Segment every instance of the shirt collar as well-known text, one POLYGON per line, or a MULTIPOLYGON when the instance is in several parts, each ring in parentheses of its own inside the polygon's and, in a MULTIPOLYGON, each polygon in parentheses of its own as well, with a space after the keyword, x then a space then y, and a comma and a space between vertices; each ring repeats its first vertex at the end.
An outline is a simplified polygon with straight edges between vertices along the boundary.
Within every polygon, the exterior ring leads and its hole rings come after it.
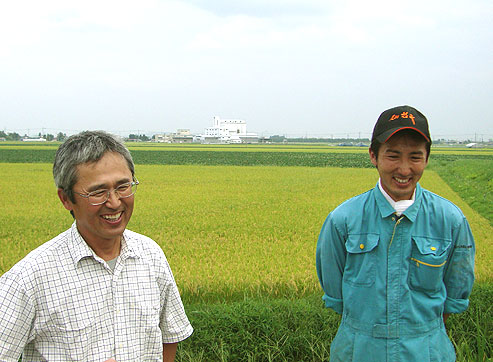
POLYGON ((71 255, 75 264, 76 264, 83 258, 95 256, 94 252, 88 245, 80 234, 78 230, 76 225, 76 221, 74 221, 71 227, 71 233, 72 247, 72 251, 71 255))
MULTIPOLYGON (((88 257, 92 257, 97 260, 100 259, 85 241, 79 232, 76 225, 76 221, 74 221, 72 225, 70 230, 72 239, 72 251, 71 255, 74 263, 76 264, 84 258, 88 257)), ((123 234, 122 240, 120 256, 125 259, 129 257, 140 257, 140 250, 138 245, 129 233, 125 230, 123 234)))
POLYGON ((136 241, 130 234, 127 230, 124 230, 122 240, 121 251, 120 255, 126 257, 124 258, 131 257, 137 257, 137 258, 141 257, 141 249, 136 241))

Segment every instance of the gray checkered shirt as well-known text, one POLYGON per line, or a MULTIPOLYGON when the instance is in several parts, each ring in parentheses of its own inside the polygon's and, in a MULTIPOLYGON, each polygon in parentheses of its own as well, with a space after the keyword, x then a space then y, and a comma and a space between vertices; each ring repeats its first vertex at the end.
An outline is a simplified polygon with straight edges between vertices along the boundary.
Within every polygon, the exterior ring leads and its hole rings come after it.
POLYGON ((170 268, 161 248, 152 239, 128 230, 124 231, 120 256, 113 271, 104 260, 95 255, 80 235, 74 222, 71 228, 33 251, 0 278, 0 361, 17 362, 22 353, 23 361, 88 361, 101 362, 113 357, 119 362, 162 361, 162 344, 178 342, 190 336, 193 330, 186 315, 170 268))

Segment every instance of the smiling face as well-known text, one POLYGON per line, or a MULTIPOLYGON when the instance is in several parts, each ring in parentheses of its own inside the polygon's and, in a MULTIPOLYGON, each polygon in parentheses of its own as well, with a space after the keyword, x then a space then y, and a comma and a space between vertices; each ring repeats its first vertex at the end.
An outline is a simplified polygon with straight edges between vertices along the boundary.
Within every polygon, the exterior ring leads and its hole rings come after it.
MULTIPOLYGON (((88 199, 74 193, 75 203, 70 200, 61 189, 57 191, 65 209, 73 211, 79 233, 93 249, 105 245, 119 244, 122 234, 126 227, 132 214, 134 205, 134 196, 120 199, 112 191, 108 200, 103 204, 94 206, 89 203, 88 199)), ((77 166, 78 179, 72 190, 78 193, 85 194, 94 191, 104 189, 112 190, 122 184, 132 182, 132 174, 125 159, 119 153, 107 152, 99 161, 92 163, 87 163, 77 166)))
POLYGON ((424 138, 415 137, 407 133, 397 133, 381 145, 377 156, 370 148, 370 154, 371 162, 377 167, 380 177, 382 187, 394 201, 407 200, 411 199, 417 183, 421 177, 427 164, 427 155, 426 144, 424 138))

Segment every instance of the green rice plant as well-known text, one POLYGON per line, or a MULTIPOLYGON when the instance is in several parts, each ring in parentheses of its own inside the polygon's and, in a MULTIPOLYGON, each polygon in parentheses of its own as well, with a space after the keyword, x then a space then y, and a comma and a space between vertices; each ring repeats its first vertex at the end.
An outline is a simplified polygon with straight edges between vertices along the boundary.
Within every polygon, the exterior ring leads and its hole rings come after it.
POLYGON ((56 149, 45 148, 41 149, 21 148, 0 148, 0 163, 53 163, 56 149))
MULTIPOLYGON (((136 164, 182 165, 220 165, 253 166, 265 165, 276 166, 299 166, 322 167, 332 166, 341 167, 372 167, 366 154, 360 153, 347 153, 335 152, 331 153, 313 152, 275 152, 253 151, 249 152, 206 150, 199 151, 195 150, 142 150, 132 150, 132 154, 136 164)), ((0 162, 9 163, 53 163, 56 149, 0 148, 0 162)))
MULTIPOLYGON (((320 167, 344 167, 373 168, 368 156, 367 150, 356 149, 328 148, 310 149, 300 148, 281 148, 277 149, 261 148, 209 148, 204 146, 188 147, 141 147, 131 148, 134 161, 138 164, 181 165, 222 165, 245 166, 297 166, 320 167)), ((0 163, 53 163, 56 147, 25 147, 0 147, 0 163)), ((431 160, 433 165, 438 165, 451 162, 459 159, 468 160, 482 160, 490 166, 493 162, 493 153, 480 155, 472 154, 442 154, 433 152, 431 160)))

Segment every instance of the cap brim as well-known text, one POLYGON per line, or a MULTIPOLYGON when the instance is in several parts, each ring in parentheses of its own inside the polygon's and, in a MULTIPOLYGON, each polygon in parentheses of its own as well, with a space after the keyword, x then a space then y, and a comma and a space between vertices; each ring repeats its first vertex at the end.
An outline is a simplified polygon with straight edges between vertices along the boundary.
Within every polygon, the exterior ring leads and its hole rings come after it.
POLYGON ((380 143, 384 143, 395 134, 400 131, 402 130, 409 129, 415 131, 424 137, 427 142, 430 142, 430 139, 421 131, 413 127, 405 126, 407 127, 401 127, 390 129, 383 133, 377 137, 376 138, 380 143))

